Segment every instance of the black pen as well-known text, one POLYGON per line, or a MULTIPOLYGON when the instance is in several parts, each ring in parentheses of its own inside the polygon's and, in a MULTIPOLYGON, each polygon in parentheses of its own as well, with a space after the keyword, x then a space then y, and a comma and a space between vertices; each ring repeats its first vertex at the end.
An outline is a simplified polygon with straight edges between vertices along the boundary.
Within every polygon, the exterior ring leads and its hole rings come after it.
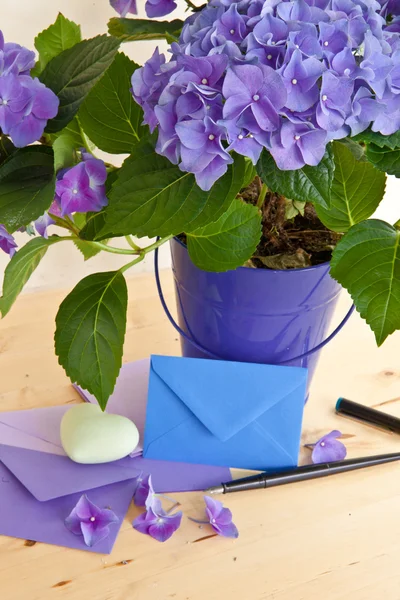
POLYGON ((363 405, 344 398, 339 398, 336 404, 336 412, 340 415, 346 416, 374 426, 379 427, 391 432, 400 433, 400 419, 391 415, 363 405))
POLYGON ((208 489, 206 492, 212 494, 222 494, 253 489, 267 488, 285 484, 308 480, 373 466, 400 460, 400 453, 394 453, 351 459, 328 463, 308 465, 276 473, 263 473, 228 482, 208 489))

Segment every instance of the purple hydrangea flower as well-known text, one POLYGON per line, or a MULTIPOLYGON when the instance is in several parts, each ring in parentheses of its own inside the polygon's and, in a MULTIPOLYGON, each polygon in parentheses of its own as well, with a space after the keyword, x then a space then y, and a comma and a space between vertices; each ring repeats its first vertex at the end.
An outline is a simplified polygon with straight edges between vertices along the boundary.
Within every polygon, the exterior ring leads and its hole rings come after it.
POLYGON ((182 511, 179 511, 172 514, 169 514, 162 509, 160 500, 153 496, 152 501, 147 503, 145 512, 139 515, 133 522, 133 528, 142 533, 149 535, 158 541, 163 542, 167 541, 180 526, 182 518, 182 511))
POLYGON ((395 0, 251 0, 212 0, 205 7, 188 18, 183 28, 179 42, 173 42, 171 49, 172 59, 168 62, 156 52, 143 68, 136 70, 132 78, 133 97, 144 109, 146 123, 159 134, 156 150, 187 171, 194 173, 199 186, 206 190, 227 170, 229 152, 236 151, 256 162, 263 148, 269 150, 281 169, 298 169, 306 164, 315 165, 323 157, 327 145, 331 140, 357 134, 368 128, 386 135, 400 129, 400 4, 395 0), (220 57, 220 63, 211 63, 215 57, 220 57), (215 137, 207 141, 206 133, 215 137))
POLYGON ((52 219, 50 215, 58 216, 61 217, 61 209, 59 203, 57 199, 55 199, 50 207, 48 211, 47 211, 40 217, 34 222, 34 226, 38 234, 47 239, 48 235, 47 229, 50 225, 54 225, 56 222, 52 219))
POLYGON ((59 100, 56 95, 36 78, 34 79, 29 75, 30 69, 35 65, 34 53, 16 44, 5 43, 2 33, 0 31, 0 127, 3 133, 10 136, 15 146, 24 147, 40 139, 42 135, 48 120, 56 116, 59 104, 59 100))
POLYGON ((29 104, 25 107, 24 111, 19 113, 20 120, 10 128, 9 133, 14 144, 18 147, 24 147, 38 140, 42 136, 48 120, 56 116, 58 111, 59 100, 52 90, 48 88, 36 78, 34 79, 28 76, 21 76, 20 79, 25 92, 29 94, 29 104))
POLYGON ((235 120, 239 126, 243 123, 242 115, 246 112, 246 124, 252 121, 255 126, 266 132, 276 130, 280 123, 278 112, 287 102, 287 94, 281 78, 272 68, 262 65, 238 65, 228 69, 223 85, 223 95, 226 99, 223 111, 224 119, 228 121, 235 120))
POLYGON ((12 235, 8 233, 4 225, 0 225, 0 248, 7 254, 12 258, 16 251, 17 245, 12 235))
POLYGON ((239 534, 237 527, 232 521, 232 512, 219 501, 208 496, 204 496, 206 506, 205 510, 210 524, 217 534, 226 537, 237 538, 239 534))
POLYGON ((82 495, 70 514, 65 520, 65 525, 74 535, 83 535, 84 542, 87 546, 91 547, 105 538, 109 535, 109 525, 120 522, 117 516, 111 509, 102 509, 95 505, 86 495, 82 495))
POLYGON ((77 212, 82 213, 90 211, 97 212, 107 205, 108 201, 105 192, 105 183, 107 176, 106 168, 104 163, 101 159, 96 159, 90 154, 86 152, 82 152, 82 162, 70 168, 61 171, 57 178, 56 187, 56 198, 60 205, 61 211, 61 216, 77 212))
POLYGON ((334 430, 320 438, 315 444, 307 444, 307 447, 312 447, 312 463, 317 464, 327 462, 332 462, 342 460, 347 456, 347 449, 343 443, 337 439, 343 434, 339 430, 334 430))
POLYGON ((137 14, 136 0, 110 0, 110 5, 117 11, 120 16, 124 18, 128 13, 137 14))
POLYGON ((326 131, 314 127, 308 123, 297 124, 287 121, 282 125, 281 130, 271 137, 271 150, 278 168, 285 170, 295 170, 300 168, 306 164, 313 166, 317 166, 324 156, 326 143, 326 131))
POLYGON ((164 16, 171 13, 178 6, 174 0, 147 0, 145 5, 145 9, 146 13, 149 18, 155 18, 164 16))
POLYGON ((217 179, 223 175, 227 170, 228 165, 234 161, 229 154, 223 147, 221 139, 225 129, 207 117, 203 120, 182 121, 176 125, 175 129, 181 143, 181 159, 180 168, 185 171, 189 171, 195 174, 196 180, 199 186, 205 190, 209 190, 217 179))
POLYGON ((146 506, 146 501, 153 498, 154 492, 152 485, 151 479, 151 475, 144 475, 142 471, 136 478, 136 485, 133 496, 135 505, 138 506, 146 506))

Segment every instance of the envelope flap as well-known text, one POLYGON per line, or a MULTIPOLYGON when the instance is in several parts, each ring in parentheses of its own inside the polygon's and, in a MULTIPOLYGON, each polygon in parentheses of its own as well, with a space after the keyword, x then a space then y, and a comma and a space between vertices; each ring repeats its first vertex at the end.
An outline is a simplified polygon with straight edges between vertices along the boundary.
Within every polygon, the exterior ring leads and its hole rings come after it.
POLYGON ((152 356, 152 369, 212 434, 222 441, 226 441, 296 389, 298 389, 304 400, 307 377, 307 370, 302 368, 248 363, 161 356, 152 356))
POLYGON ((91 465, 76 464, 67 457, 34 450, 9 446, 0 444, 0 460, 38 501, 46 501, 76 493, 131 479, 138 475, 140 471, 132 464, 132 468, 120 466, 116 463, 111 463, 91 465))

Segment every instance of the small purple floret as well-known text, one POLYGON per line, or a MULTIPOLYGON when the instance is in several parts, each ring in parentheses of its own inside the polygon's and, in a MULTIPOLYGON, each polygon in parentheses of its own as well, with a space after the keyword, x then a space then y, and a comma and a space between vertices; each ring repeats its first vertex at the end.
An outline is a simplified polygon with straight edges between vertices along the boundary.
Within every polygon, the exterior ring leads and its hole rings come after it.
POLYGON ((56 185, 56 199, 59 203, 61 208, 60 212, 61 216, 77 212, 84 213, 91 211, 97 212, 107 205, 108 202, 105 191, 105 182, 107 177, 107 173, 105 165, 103 161, 95 158, 90 154, 86 152, 82 152, 82 162, 70 168, 64 170, 58 175, 56 185))
POLYGON ((9 234, 4 225, 0 225, 0 248, 7 254, 12 258, 16 251, 17 245, 15 241, 13 235, 9 234))
POLYGON ((182 518, 182 510, 172 514, 169 514, 162 509, 160 500, 156 497, 152 495, 146 504, 146 511, 138 516, 133 522, 133 528, 142 533, 149 535, 158 541, 163 542, 167 541, 180 526, 182 518))
POLYGON ((212 527, 217 533, 219 535, 226 537, 237 538, 239 535, 238 529, 232 521, 232 512, 219 501, 207 496, 203 496, 206 504, 206 513, 212 527))
POLYGON ((109 534, 109 525, 120 522, 117 516, 111 509, 102 509, 95 505, 86 495, 82 495, 78 502, 70 514, 65 520, 65 525, 74 535, 83 535, 84 542, 87 546, 91 547, 107 537, 109 534))
POLYGON ((136 0, 110 0, 110 4, 122 18, 126 17, 128 13, 137 14, 136 0))
POLYGON ((316 464, 328 462, 333 462, 343 460, 347 454, 347 450, 344 444, 338 439, 342 434, 339 430, 334 430, 319 439, 315 444, 307 444, 308 447, 312 447, 312 462, 316 464))

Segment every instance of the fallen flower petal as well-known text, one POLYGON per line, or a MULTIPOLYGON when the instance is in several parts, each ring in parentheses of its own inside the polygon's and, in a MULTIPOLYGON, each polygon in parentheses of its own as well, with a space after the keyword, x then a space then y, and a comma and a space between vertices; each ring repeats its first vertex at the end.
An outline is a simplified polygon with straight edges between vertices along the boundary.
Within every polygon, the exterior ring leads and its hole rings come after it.
POLYGON ((312 455, 312 463, 317 464, 327 462, 333 462, 343 460, 347 454, 347 450, 344 444, 337 439, 343 434, 339 430, 334 430, 323 436, 314 444, 307 444, 307 446, 313 448, 312 455))
POLYGON ((179 511, 173 514, 166 513, 162 508, 159 499, 152 495, 151 502, 146 503, 147 510, 136 518, 133 522, 133 528, 142 533, 149 535, 158 541, 163 542, 169 539, 178 528, 180 527, 182 518, 182 511, 179 511))
POLYGON ((240 535, 239 534, 237 527, 232 521, 232 512, 227 508, 225 508, 221 502, 208 496, 203 496, 206 504, 206 513, 210 523, 213 528, 220 536, 236 538, 240 535))
POLYGON ((87 546, 91 547, 109 535, 109 524, 120 522, 117 516, 111 509, 101 509, 88 499, 87 495, 82 495, 68 517, 65 520, 65 525, 70 531, 76 535, 83 535, 84 541, 87 546))

